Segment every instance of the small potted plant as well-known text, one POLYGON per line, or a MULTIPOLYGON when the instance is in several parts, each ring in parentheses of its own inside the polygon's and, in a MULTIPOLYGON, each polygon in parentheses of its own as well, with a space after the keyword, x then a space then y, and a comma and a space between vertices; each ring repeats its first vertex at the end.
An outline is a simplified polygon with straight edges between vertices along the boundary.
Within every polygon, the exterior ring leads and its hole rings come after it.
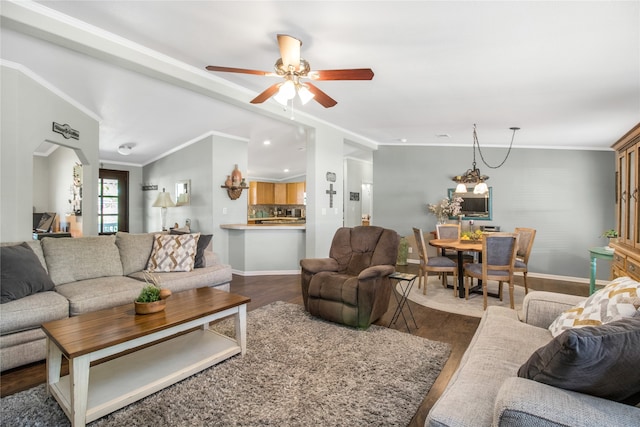
POLYGON ((604 231, 601 235, 601 237, 606 237, 610 243, 619 237, 617 230, 613 229, 611 229, 604 231))
POLYGON ((171 296, 171 291, 168 289, 161 289, 157 277, 144 269, 143 273, 146 284, 140 293, 138 297, 134 302, 136 314, 148 314, 158 312, 164 310, 166 306, 166 299, 171 296))

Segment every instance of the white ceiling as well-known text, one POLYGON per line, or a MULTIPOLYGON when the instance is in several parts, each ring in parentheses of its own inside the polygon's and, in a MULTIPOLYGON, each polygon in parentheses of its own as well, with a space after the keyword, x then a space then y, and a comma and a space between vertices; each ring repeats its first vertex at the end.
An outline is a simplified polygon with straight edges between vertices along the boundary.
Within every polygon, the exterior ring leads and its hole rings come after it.
POLYGON ((279 179, 304 174, 305 118, 309 115, 349 131, 358 148, 389 144, 472 146, 472 125, 476 122, 481 146, 508 147, 512 126, 520 126, 513 147, 606 149, 640 120, 640 1, 550 1, 546 2, 502 1, 297 1, 48 1, 15 3, 2 0, 1 59, 22 64, 100 117, 100 159, 143 165, 210 131, 250 140, 249 177, 279 179), (206 64, 270 71, 279 56, 276 38, 280 32, 303 40, 302 55, 316 69, 372 67, 376 75, 372 81, 323 81, 315 84, 339 102, 328 110, 313 102, 286 113, 272 99, 258 108, 247 102, 275 81, 273 77, 205 72, 206 64), (190 74, 191 84, 178 84, 159 67, 157 73, 141 71, 122 57, 136 44, 152 50, 153 56, 190 74), (121 51, 100 54, 95 36, 121 44, 121 51), (118 145, 135 143, 133 153, 128 158, 117 153, 118 145), (16 18, 27 12, 56 21, 55 28, 35 18, 16 18), (76 28, 75 38, 64 40, 67 27, 76 28), (268 148, 261 144, 266 138, 273 142, 268 148), (209 84, 221 89, 199 90, 209 84))

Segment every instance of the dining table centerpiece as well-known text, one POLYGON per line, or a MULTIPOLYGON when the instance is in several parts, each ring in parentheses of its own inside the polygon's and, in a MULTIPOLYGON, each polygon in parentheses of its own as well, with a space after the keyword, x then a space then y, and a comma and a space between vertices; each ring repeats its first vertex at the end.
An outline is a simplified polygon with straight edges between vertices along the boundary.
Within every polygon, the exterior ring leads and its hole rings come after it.
POLYGON ((436 204, 429 204, 428 207, 429 212, 435 215, 439 224, 445 224, 450 217, 456 217, 460 214, 461 210, 461 203, 463 202, 463 198, 455 195, 449 198, 444 198, 436 204))

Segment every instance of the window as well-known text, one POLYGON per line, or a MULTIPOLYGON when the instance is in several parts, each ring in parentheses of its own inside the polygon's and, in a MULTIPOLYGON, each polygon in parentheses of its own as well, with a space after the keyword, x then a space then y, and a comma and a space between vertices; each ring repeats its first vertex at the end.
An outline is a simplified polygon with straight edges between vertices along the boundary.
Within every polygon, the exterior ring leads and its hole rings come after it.
POLYGON ((98 228, 99 234, 112 234, 118 231, 129 231, 128 188, 129 171, 99 169, 98 210, 98 228))

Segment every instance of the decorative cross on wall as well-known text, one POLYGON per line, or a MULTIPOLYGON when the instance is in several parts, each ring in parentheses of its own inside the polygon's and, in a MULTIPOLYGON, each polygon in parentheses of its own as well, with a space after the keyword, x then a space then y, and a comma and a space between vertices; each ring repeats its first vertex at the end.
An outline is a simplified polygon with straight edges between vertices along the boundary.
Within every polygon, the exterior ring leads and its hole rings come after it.
POLYGON ((333 182, 332 184, 331 182, 330 187, 327 191, 326 189, 326 194, 328 194, 330 199, 330 208, 333 208, 333 195, 337 194, 337 193, 333 188, 333 182))

